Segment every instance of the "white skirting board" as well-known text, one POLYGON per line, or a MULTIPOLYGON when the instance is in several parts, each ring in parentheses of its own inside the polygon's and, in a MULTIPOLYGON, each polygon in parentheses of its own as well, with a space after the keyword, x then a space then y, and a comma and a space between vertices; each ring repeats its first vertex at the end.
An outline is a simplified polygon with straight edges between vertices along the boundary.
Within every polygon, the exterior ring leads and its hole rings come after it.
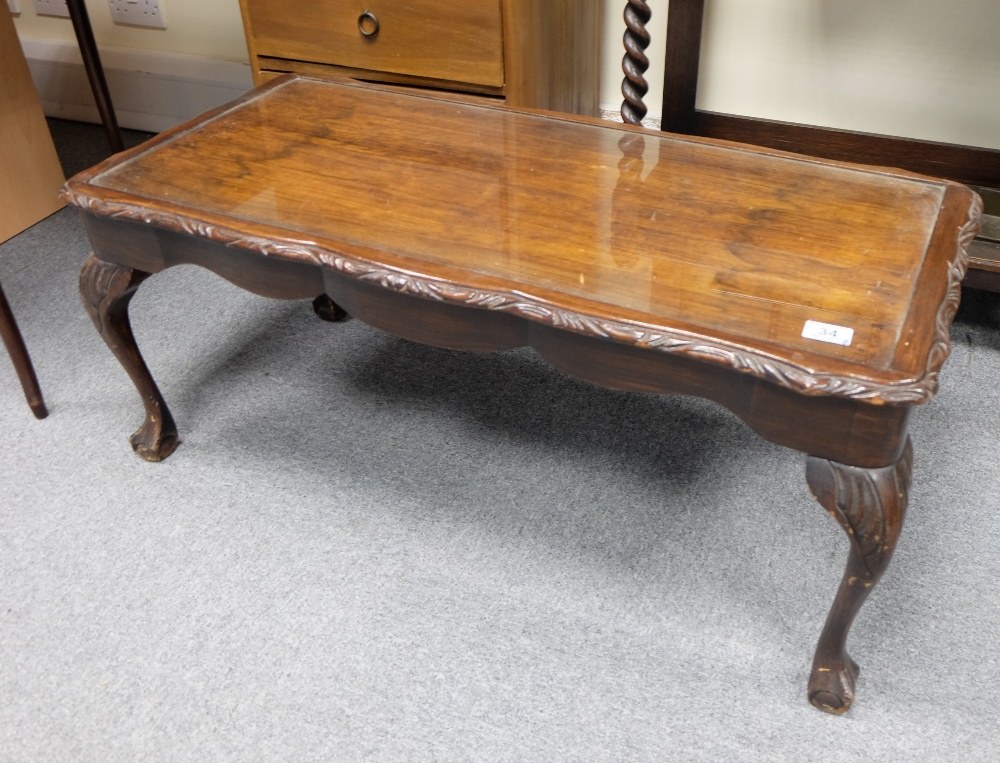
MULTIPOLYGON (((117 118, 122 127, 155 132, 160 132, 239 96, 253 85, 249 64, 164 52, 117 48, 101 48, 100 53, 117 118)), ((46 116, 99 124, 100 120, 78 48, 73 41, 22 38, 21 42, 46 116)))

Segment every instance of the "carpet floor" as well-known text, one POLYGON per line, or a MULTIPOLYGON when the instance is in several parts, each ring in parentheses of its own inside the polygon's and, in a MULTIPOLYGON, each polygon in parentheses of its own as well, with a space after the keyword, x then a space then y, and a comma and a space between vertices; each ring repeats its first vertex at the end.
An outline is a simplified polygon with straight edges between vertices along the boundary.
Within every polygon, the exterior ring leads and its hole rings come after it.
MULTIPOLYGON (((847 537, 808 494, 803 455, 763 442, 724 408, 697 399, 621 393, 591 387, 561 375, 528 350, 476 355, 423 347, 379 333, 354 320, 332 325, 315 318, 308 302, 276 302, 250 295, 205 271, 184 265, 157 275, 140 288, 131 309, 137 339, 177 421, 183 442, 171 459, 154 465, 135 458, 126 439, 143 417, 138 395, 83 313, 75 281, 89 246, 76 212, 66 208, 0 247, 0 278, 24 334, 51 414, 34 421, 5 356, 0 366, 0 761, 806 761, 989 761, 1000 749, 997 582, 1000 578, 1000 301, 996 295, 967 291, 937 398, 912 415, 915 466, 909 513, 895 558, 853 627, 849 649, 862 667, 855 707, 844 717, 825 716, 806 703, 805 688, 814 645, 846 561, 847 537)), ((105 149, 98 127, 53 121, 53 131, 69 174, 100 160, 105 149)))

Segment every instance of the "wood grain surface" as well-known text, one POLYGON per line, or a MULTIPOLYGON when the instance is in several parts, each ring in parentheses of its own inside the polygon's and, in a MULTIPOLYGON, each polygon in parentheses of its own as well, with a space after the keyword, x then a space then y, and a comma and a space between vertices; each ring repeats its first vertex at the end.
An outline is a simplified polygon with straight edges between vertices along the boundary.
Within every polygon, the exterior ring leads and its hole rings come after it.
POLYGON ((10 14, 3 9, 0 13, 0 243, 17 234, 64 206, 59 194, 64 177, 10 14))
POLYGON ((430 0, 359 2, 351 0, 325 0, 292 6, 280 0, 240 0, 254 82, 260 85, 283 73, 352 78, 500 97, 513 106, 598 116, 599 112, 600 69, 603 5, 599 0, 479 0, 459 4, 430 0), (359 29, 359 18, 367 11, 378 20, 378 33, 367 39, 359 29))
POLYGON ((695 139, 685 139, 577 118, 559 118, 441 100, 358 84, 293 79, 279 82, 228 111, 160 137, 153 148, 105 165, 69 184, 70 199, 97 214, 127 215, 286 259, 308 262, 423 297, 503 311, 621 342, 699 357, 814 394, 853 395, 883 402, 918 403, 933 394, 937 370, 948 353, 947 333, 980 200, 962 185, 695 139), (830 344, 801 336, 807 319, 854 329, 851 346, 830 344), (622 164, 628 150, 638 163, 622 164))
POLYGON ((561 112, 596 116, 600 113, 599 92, 603 8, 601 0, 503 0, 505 88, 508 104, 517 107, 542 108, 561 112))
POLYGON ((457 3, 446 0, 315 0, 305 3, 290 3, 285 0, 242 0, 245 22, 255 55, 327 64, 357 69, 389 72, 433 79, 499 87, 504 84, 501 6, 497 0, 457 3), (366 11, 378 19, 378 34, 368 39, 359 32, 359 19, 366 11))

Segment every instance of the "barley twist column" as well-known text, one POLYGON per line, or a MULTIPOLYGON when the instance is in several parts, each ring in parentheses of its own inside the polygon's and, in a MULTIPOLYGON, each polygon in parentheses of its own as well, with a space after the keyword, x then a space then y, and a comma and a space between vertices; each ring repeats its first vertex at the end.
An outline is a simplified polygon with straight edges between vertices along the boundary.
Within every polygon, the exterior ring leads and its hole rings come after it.
POLYGON ((624 18, 627 29, 624 35, 624 44, 626 51, 622 64, 625 77, 622 83, 622 93, 624 98, 621 109, 623 121, 632 124, 640 124, 647 111, 643 98, 648 91, 648 84, 643 75, 649 66, 649 60, 644 52, 650 43, 650 34, 645 27, 651 17, 651 11, 645 0, 628 0, 624 13, 624 18))

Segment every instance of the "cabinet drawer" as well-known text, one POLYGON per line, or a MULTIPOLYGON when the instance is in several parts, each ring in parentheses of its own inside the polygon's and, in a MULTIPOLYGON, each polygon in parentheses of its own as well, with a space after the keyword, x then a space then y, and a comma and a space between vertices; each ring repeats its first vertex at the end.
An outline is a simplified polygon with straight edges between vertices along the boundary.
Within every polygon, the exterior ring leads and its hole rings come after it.
POLYGON ((358 69, 390 72, 418 77, 499 87, 504 84, 500 0, 368 0, 313 0, 295 3, 284 0, 243 0, 246 22, 258 56, 323 63, 358 69))

